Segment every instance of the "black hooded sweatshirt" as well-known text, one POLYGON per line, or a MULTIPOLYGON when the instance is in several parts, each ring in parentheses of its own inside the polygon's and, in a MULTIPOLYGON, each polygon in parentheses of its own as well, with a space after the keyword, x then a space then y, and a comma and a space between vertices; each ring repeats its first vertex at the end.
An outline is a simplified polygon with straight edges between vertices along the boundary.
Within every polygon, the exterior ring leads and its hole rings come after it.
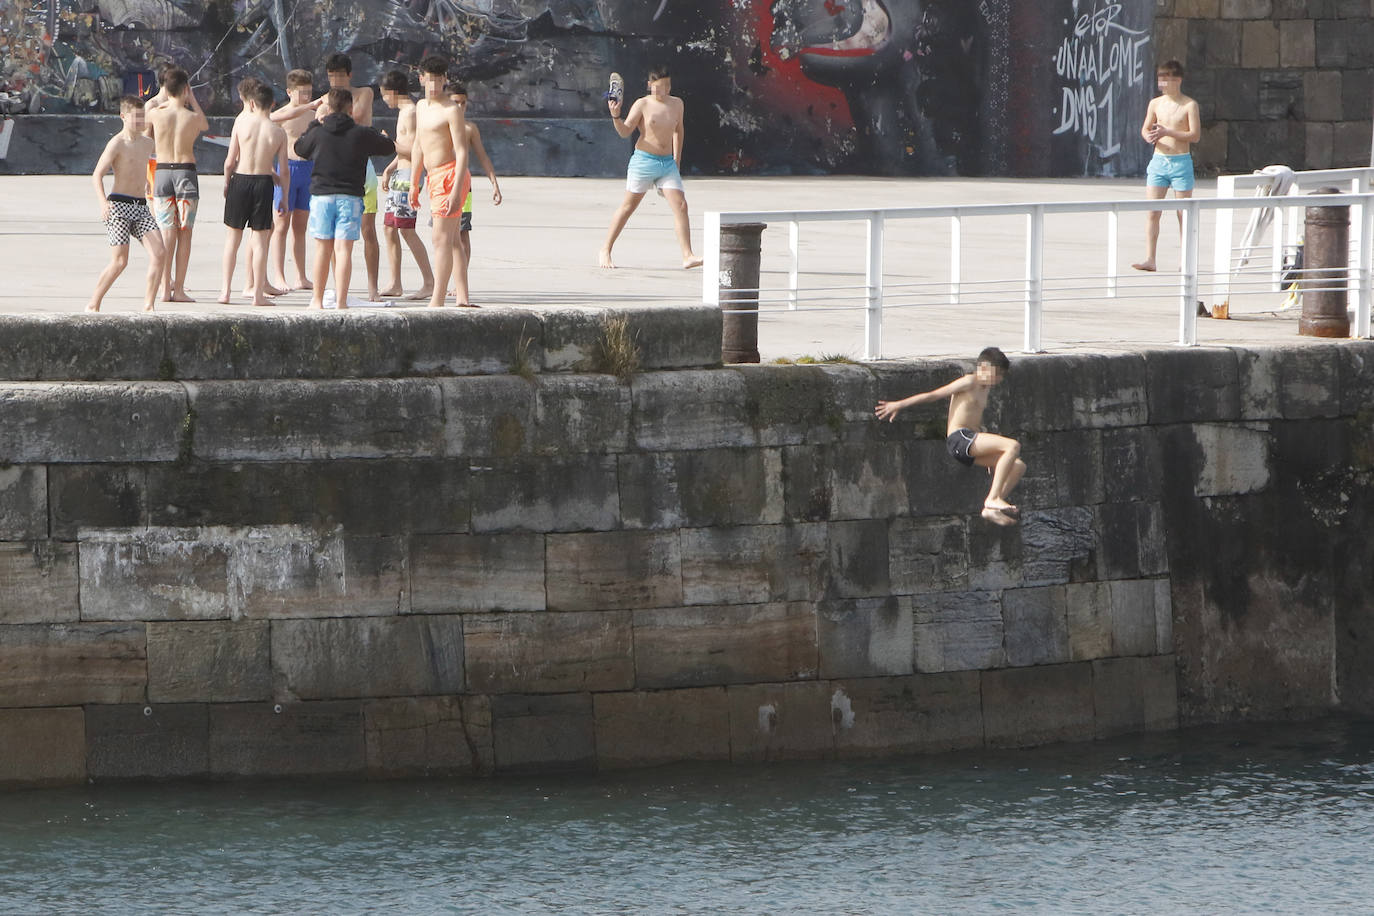
POLYGON ((294 144, 295 153, 314 162, 310 189, 311 195, 337 195, 364 196, 368 156, 395 154, 395 143, 371 127, 361 127, 347 113, 332 113, 321 121, 313 122, 294 144))

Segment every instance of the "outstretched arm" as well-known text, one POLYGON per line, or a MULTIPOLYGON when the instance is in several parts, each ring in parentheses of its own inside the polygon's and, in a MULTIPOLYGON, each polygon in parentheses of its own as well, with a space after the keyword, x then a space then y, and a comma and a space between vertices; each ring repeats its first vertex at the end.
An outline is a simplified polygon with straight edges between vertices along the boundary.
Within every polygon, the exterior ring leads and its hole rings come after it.
POLYGON ((900 411, 909 407, 936 402, 950 397, 971 387, 973 383, 973 376, 964 376, 939 388, 927 392, 919 393, 898 401, 879 401, 875 409, 875 416, 881 420, 894 421, 900 411))

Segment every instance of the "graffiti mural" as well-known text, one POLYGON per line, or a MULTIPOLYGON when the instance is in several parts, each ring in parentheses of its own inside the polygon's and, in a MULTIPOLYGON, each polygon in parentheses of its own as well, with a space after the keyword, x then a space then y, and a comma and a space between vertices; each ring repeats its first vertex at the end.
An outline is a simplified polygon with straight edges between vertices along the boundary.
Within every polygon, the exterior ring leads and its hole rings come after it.
POLYGON ((311 69, 323 87, 322 59, 338 50, 352 56, 355 84, 374 83, 391 67, 412 68, 430 52, 450 56, 456 76, 470 82, 475 112, 487 117, 602 117, 605 78, 611 69, 625 73, 634 92, 637 75, 663 60, 673 66, 675 92, 687 100, 688 170, 707 174, 852 172, 894 175, 1053 174, 1133 174, 1142 169, 1147 154, 1134 139, 1153 85, 1150 33, 1154 4, 1146 0, 503 0, 2 0, 0 15, 0 112, 111 112, 122 93, 152 95, 160 66, 173 61, 189 70, 200 101, 212 115, 235 111, 234 85, 246 75, 280 87, 291 68, 311 69))

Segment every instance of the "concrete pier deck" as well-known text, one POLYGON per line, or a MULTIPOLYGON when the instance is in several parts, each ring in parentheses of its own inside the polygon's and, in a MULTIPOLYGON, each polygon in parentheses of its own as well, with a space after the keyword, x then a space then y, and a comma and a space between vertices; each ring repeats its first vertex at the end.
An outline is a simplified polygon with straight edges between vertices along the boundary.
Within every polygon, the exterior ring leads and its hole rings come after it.
MULTIPOLYGON (((505 203, 493 208, 485 178, 473 182, 477 193, 471 285, 475 301, 487 307, 607 307, 698 303, 701 296, 701 274, 680 270, 669 209, 661 199, 649 194, 615 249, 616 271, 601 270, 594 262, 609 220, 623 193, 620 180, 512 177, 501 180, 505 203)), ((82 312, 109 250, 88 176, 6 176, 0 187, 0 314, 82 312)), ((1143 253, 1143 218, 1123 214, 1120 225, 1119 284, 1135 298, 1105 297, 1105 217, 1098 215, 1053 217, 1047 224, 1046 275, 1084 278, 1079 300, 1048 305, 1042 335, 1047 350, 1119 351, 1172 345, 1178 340, 1179 309, 1177 276, 1136 274, 1128 265, 1143 253)), ((1137 180, 778 178, 688 179, 694 243, 700 251, 702 215, 706 210, 847 208, 996 202, 1137 199, 1142 192, 1137 180)), ((1001 303, 951 305, 937 286, 927 304, 885 313, 883 357, 967 356, 988 344, 1016 352, 1023 344, 1023 310, 1015 281, 1001 303)), ((819 293, 802 310, 762 315, 759 338, 763 359, 862 355, 863 315, 851 289, 819 293)), ((196 304, 159 304, 161 311, 207 313, 264 312, 243 304, 217 304, 224 239, 222 178, 202 175, 202 199, 187 284, 196 304)), ((804 223, 800 239, 803 287, 849 287, 862 283, 865 237, 860 223, 804 223)), ((889 223, 886 279, 893 296, 902 283, 943 282, 949 278, 948 223, 889 223)), ((1231 320, 1199 320, 1200 344, 1298 344, 1296 309, 1281 311, 1282 294, 1272 293, 1235 301, 1231 320)), ((1020 280, 1023 271, 1024 225, 1018 217, 964 224, 962 250, 963 278, 1020 280)), ((104 310, 115 321, 140 313, 144 255, 135 250, 128 270, 106 299, 104 310)), ((762 287, 786 284, 787 229, 778 225, 764 232, 762 287)), ((1161 269, 1177 269, 1179 241, 1173 218, 1165 214, 1160 246, 1161 269)), ((308 294, 297 291, 278 300, 275 312, 298 312, 308 304, 308 294)), ((353 290, 366 293, 361 244, 354 254, 353 290)), ((415 290, 420 278, 407 252, 403 277, 407 290, 415 290)), ((1211 217, 1203 220, 1203 267, 1210 265, 1211 217)), ((1199 195, 1215 194, 1214 182, 1200 182, 1199 195)), ((244 252, 240 251, 238 281, 242 282, 244 252)))

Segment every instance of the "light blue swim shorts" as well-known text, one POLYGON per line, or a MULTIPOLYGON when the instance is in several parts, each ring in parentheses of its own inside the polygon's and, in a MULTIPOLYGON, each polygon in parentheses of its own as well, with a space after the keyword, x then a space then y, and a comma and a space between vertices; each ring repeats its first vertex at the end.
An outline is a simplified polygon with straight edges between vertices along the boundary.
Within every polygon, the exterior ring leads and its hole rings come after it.
POLYGON ((315 239, 334 240, 342 239, 356 241, 360 238, 363 199, 354 195, 316 195, 311 197, 308 230, 310 236, 315 239))
POLYGON ((684 190, 680 173, 673 155, 659 156, 640 150, 635 150, 628 164, 626 190, 632 193, 645 193, 656 186, 659 190, 667 189, 684 190))
POLYGON ((1171 188, 1175 191, 1191 191, 1194 187, 1194 170, 1191 154, 1169 155, 1155 152, 1148 164, 1146 174, 1147 186, 1171 188))

